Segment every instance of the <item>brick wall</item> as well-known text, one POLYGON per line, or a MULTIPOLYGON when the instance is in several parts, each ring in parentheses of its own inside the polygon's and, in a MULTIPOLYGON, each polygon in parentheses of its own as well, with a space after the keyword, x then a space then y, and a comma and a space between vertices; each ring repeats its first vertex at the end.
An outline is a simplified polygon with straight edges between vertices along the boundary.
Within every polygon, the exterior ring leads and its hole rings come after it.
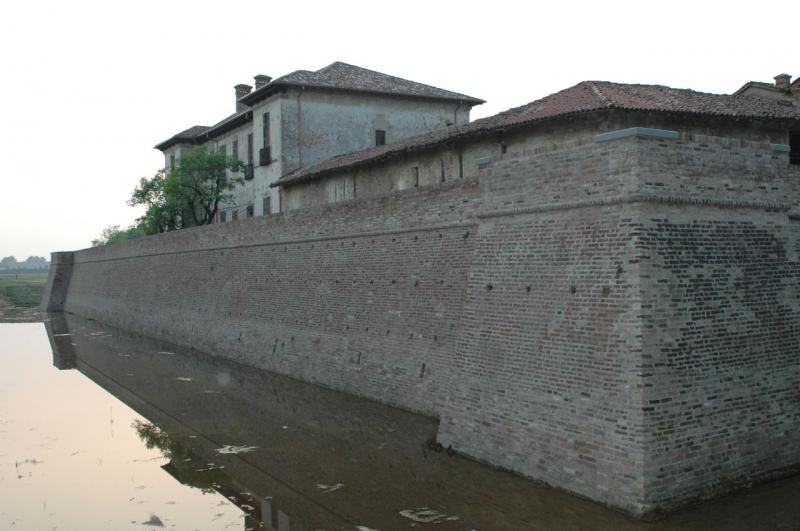
POLYGON ((790 208, 797 202, 800 171, 767 144, 702 135, 694 130, 673 140, 634 136, 600 144, 587 134, 498 159, 476 178, 453 181, 326 208, 193 229, 76 253, 65 310, 316 383, 440 417, 440 440, 471 456, 637 514, 676 507, 688 500, 731 489, 745 481, 778 475, 800 461, 798 370, 798 231, 790 208))
POLYGON ((458 331, 459 318, 474 239, 475 221, 470 209, 478 186, 473 180, 443 189, 418 191, 305 216, 276 216, 185 230, 156 237, 77 252, 66 310, 153 336, 223 355, 251 365, 433 415, 440 380, 448 374, 447 359, 458 331))

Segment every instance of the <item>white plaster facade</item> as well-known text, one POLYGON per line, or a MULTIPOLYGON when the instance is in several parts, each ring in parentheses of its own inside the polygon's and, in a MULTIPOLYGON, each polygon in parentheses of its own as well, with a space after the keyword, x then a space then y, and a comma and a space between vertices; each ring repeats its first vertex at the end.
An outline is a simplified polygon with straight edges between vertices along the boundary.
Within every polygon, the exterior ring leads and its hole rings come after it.
POLYGON ((219 221, 226 221, 251 215, 262 216, 283 211, 279 189, 269 186, 284 175, 307 166, 335 156, 375 146, 381 136, 386 144, 436 129, 469 122, 471 107, 482 102, 478 99, 395 78, 342 63, 335 63, 317 72, 297 72, 265 84, 256 79, 257 91, 240 96, 243 85, 237 86, 237 112, 211 128, 200 126, 179 134, 156 146, 165 155, 165 168, 169 171, 181 154, 198 145, 206 145, 233 155, 235 141, 240 161, 253 164, 252 178, 235 189, 233 200, 220 208, 219 221), (299 83, 295 78, 305 79, 319 73, 336 74, 337 69, 342 70, 341 80, 335 79, 326 86, 299 83), (260 151, 268 147, 270 154, 269 161, 261 160, 260 151), (248 157, 248 138, 252 134, 252 163, 248 157), (264 123, 267 118, 269 138, 265 140, 264 123), (392 91, 391 80, 397 80, 398 91, 392 91), (369 83, 374 80, 378 89, 371 90, 369 83))

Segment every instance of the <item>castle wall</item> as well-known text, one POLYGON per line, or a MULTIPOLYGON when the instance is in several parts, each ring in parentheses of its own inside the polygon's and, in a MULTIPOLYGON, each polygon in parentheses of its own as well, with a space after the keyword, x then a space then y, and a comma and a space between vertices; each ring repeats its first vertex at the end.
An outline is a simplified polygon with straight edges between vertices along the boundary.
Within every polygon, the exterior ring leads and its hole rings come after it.
POLYGON ((430 190, 306 216, 273 216, 184 230, 155 237, 77 253, 66 311, 209 352, 218 352, 238 361, 416 411, 434 415, 439 381, 448 375, 447 359, 458 329, 462 298, 474 240, 474 218, 470 212, 470 197, 476 196, 477 184, 473 180, 448 189, 430 190))
POLYGON ((596 137, 585 132, 523 150, 508 150, 471 178, 457 179, 326 207, 187 230, 76 252, 64 310, 284 374, 441 418, 438 440, 464 454, 637 514, 673 508, 694 498, 729 490, 746 480, 773 476, 800 462, 798 374, 797 228, 789 210, 799 197, 800 169, 788 164, 788 154, 761 143, 683 133, 638 131, 624 135, 596 137))
POLYGON ((697 136, 655 147, 645 141, 639 158, 644 190, 691 201, 684 204, 648 203, 642 207, 637 247, 641 260, 643 361, 645 431, 645 504, 652 507, 669 507, 785 473, 800 462, 800 300, 800 263, 798 259, 798 223, 786 209, 800 199, 800 168, 788 164, 787 156, 765 146, 697 136))

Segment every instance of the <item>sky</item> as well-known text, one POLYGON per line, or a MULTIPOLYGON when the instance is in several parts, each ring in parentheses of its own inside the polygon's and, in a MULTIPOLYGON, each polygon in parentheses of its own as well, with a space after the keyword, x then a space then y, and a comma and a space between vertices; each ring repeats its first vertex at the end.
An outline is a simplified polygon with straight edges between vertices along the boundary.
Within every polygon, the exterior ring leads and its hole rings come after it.
POLYGON ((767 4, 712 1, 629 2, 439 1, 366 2, 354 1, 255 2, 155 1, 41 1, 5 2, 0 9, 0 156, 3 162, 0 185, 0 256, 49 256, 50 251, 83 249, 109 225, 129 226, 142 212, 125 204, 140 177, 153 175, 165 162, 153 145, 194 124, 214 124, 234 110, 233 86, 261 73, 275 77, 300 69, 315 70, 337 60, 485 99, 487 103, 473 109, 473 120, 518 106, 586 80, 657 84, 717 93, 732 93, 748 80, 770 81, 779 72, 800 77, 800 60, 794 38, 800 1, 774 1, 767 4))

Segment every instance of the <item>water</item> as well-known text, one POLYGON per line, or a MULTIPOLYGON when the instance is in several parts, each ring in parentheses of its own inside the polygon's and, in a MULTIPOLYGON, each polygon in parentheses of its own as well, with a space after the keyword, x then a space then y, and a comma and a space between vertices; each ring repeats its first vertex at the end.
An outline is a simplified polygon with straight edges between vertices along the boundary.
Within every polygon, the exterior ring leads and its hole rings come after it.
POLYGON ((296 381, 250 369, 71 316, 50 315, 47 324, 0 324, 0 530, 115 530, 119 529, 236 530, 392 530, 396 529, 479 530, 626 530, 800 530, 800 476, 779 481, 680 512, 659 523, 642 523, 601 506, 463 458, 429 450, 424 443, 436 433, 436 421, 296 381))

